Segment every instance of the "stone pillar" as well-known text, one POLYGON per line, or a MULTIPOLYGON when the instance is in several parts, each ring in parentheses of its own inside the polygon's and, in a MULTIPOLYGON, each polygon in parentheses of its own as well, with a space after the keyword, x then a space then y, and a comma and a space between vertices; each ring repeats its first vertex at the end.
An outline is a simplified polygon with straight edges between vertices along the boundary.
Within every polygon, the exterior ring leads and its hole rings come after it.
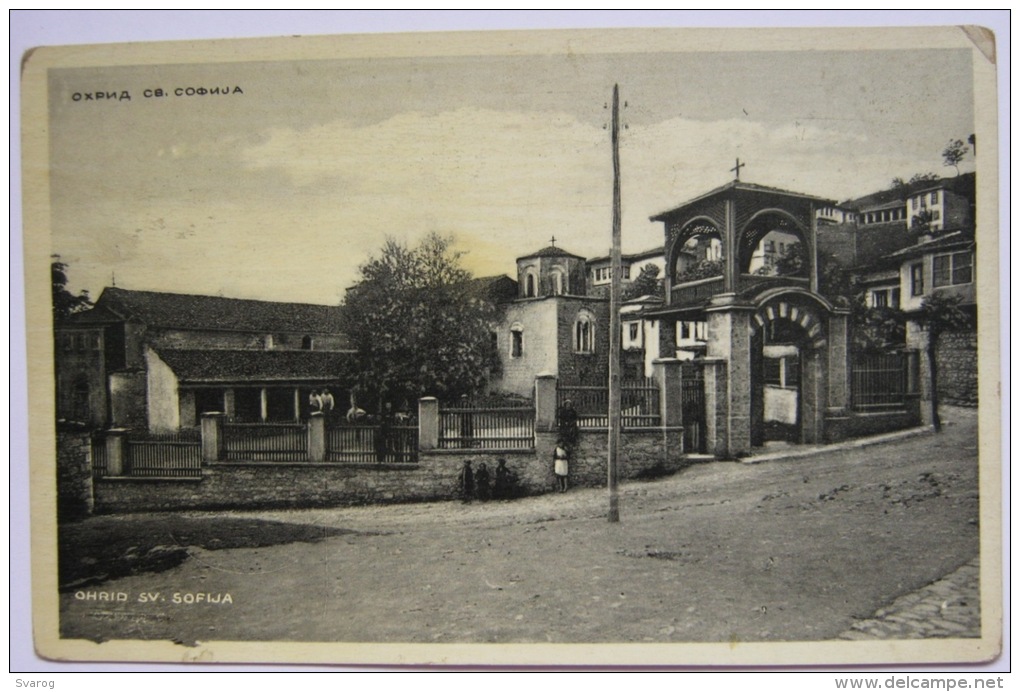
POLYGON ((124 428, 107 429, 105 442, 107 458, 107 476, 122 476, 127 475, 129 471, 128 448, 128 437, 129 430, 124 428))
POLYGON ((810 289, 812 293, 819 294, 819 275, 817 246, 818 232, 818 227, 816 209, 814 202, 811 202, 809 206, 810 224, 810 231, 806 249, 808 253, 810 289))
POLYGON ((918 321, 908 320, 905 328, 907 349, 916 350, 918 361, 918 387, 916 391, 919 397, 921 422, 925 425, 932 425, 934 421, 932 405, 933 401, 931 389, 931 364, 928 352, 928 343, 929 335, 927 330, 923 329, 918 321))
POLYGON ((557 379, 554 375, 543 373, 535 377, 535 409, 536 413, 535 426, 536 432, 548 432, 556 430, 557 418, 557 379))
POLYGON ((268 418, 268 390, 264 386, 260 391, 260 418, 262 422, 266 422, 268 418))
POLYGON ((919 352, 915 350, 908 350, 904 352, 906 372, 906 395, 905 399, 906 407, 915 421, 921 421, 923 408, 920 404, 920 394, 921 380, 919 367, 920 363, 919 352))
POLYGON ((659 327, 658 352, 657 357, 662 358, 675 358, 677 350, 677 319, 674 317, 663 317, 659 322, 659 327))
POLYGON ((828 392, 826 404, 828 416, 844 416, 850 408, 850 389, 848 313, 841 311, 833 314, 829 317, 827 346, 828 352, 828 392))
POLYGON ((734 199, 730 198, 725 201, 725 226, 722 241, 724 268, 724 293, 735 293, 740 269, 738 264, 737 251, 736 211, 734 199))
POLYGON ((675 358, 661 358, 653 361, 653 376, 659 388, 661 425, 665 427, 679 427, 683 426, 682 405, 682 362, 675 358))
POLYGON ((824 429, 826 357, 824 349, 814 349, 810 350, 802 349, 800 405, 801 413, 801 441, 806 444, 816 444, 824 441, 824 429))
POLYGON ((725 458, 729 457, 728 440, 728 417, 727 376, 726 361, 715 358, 706 358, 704 362, 705 412, 705 430, 707 450, 718 458, 725 458))
POLYGON ((223 427, 225 416, 220 413, 203 413, 201 417, 201 445, 203 462, 212 462, 219 461, 225 458, 225 444, 223 427))
POLYGON ((439 445, 440 419, 438 400, 434 397, 419 398, 419 450, 426 451, 437 449, 439 445))
POLYGON ((188 428, 193 427, 197 422, 195 418, 196 414, 195 391, 191 389, 179 389, 179 414, 180 426, 188 428))
POLYGON ((326 449, 325 418, 324 413, 319 410, 310 414, 307 429, 307 449, 309 461, 315 463, 323 463, 326 459, 326 449))
MULTIPOLYGON (((726 384, 726 440, 724 446, 729 457, 745 455, 751 451, 751 330, 750 325, 753 309, 748 306, 731 304, 708 310, 708 323, 709 336, 707 354, 710 358, 722 359, 727 363, 726 384)), ((724 301, 728 298, 716 296, 724 301)))

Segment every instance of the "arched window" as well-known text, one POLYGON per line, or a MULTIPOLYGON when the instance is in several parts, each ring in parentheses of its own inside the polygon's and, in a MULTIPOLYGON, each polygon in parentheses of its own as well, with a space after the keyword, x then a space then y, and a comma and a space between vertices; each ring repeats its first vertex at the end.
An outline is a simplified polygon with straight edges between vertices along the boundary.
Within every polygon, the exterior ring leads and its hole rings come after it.
POLYGON ((536 297, 536 283, 534 274, 528 273, 526 277, 525 284, 525 297, 536 297))
POLYGON ((312 350, 313 346, 313 341, 311 336, 306 335, 302 337, 301 346, 302 350, 312 350))
POLYGON ((565 275, 562 270, 556 269, 551 272, 552 291, 554 295, 563 295, 567 293, 567 280, 565 275))
POLYGON ((510 354, 512 358, 520 358, 523 354, 523 326, 518 323, 516 323, 511 326, 510 332, 511 340, 511 352, 510 354))
POLYGON ((594 322, 592 316, 586 313, 580 313, 577 318, 574 325, 574 350, 578 353, 594 353, 594 322))

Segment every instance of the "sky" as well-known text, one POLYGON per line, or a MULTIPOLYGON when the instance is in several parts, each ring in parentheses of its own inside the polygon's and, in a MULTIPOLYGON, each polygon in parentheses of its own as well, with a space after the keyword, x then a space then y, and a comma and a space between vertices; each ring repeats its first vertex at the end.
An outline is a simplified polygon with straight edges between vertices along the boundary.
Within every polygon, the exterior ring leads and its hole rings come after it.
MULTIPOLYGON (((639 252, 663 244, 663 227, 648 217, 731 180, 736 157, 746 164, 741 179, 840 201, 887 187, 892 179, 922 172, 954 175, 940 154, 949 139, 965 139, 974 131, 970 51, 953 50, 810 51, 584 52, 565 46, 562 53, 272 61, 56 69, 49 76, 52 249, 70 268, 70 288, 98 295, 105 286, 335 305, 358 276, 358 267, 390 237, 412 244, 429 232, 453 235, 467 267, 477 275, 515 275, 514 260, 551 243, 583 256, 607 255, 610 246, 612 177, 608 103, 615 83, 625 103, 621 141, 624 252, 639 252), (75 94, 129 91, 131 100, 75 100, 75 94), (231 95, 175 96, 175 88, 225 88, 231 95), (145 90, 157 88, 168 96, 145 98, 145 90)), ((970 156, 960 169, 974 170, 970 156)))

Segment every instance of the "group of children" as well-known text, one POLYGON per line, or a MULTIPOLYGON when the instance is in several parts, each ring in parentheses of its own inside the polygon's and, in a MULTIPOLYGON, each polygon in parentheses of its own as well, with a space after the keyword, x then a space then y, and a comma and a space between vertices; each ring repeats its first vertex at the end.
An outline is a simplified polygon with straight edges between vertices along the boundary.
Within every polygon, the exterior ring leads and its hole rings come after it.
MULTIPOLYGON (((458 495, 464 503, 477 499, 484 501, 491 499, 508 499, 516 494, 517 479, 507 466, 505 459, 499 459, 497 468, 494 473, 495 478, 491 480, 489 471, 484 462, 480 463, 477 470, 473 469, 470 460, 465 460, 458 477, 458 495)), ((579 437, 578 415, 570 400, 566 400, 557 412, 557 421, 559 434, 553 453, 553 471, 556 481, 556 487, 559 492, 564 493, 568 490, 569 469, 570 461, 573 451, 577 446, 579 437)))
POLYGON ((506 459, 499 459, 492 478, 485 462, 480 463, 477 470, 472 469, 471 460, 465 460, 458 479, 458 494, 464 503, 477 499, 482 501, 510 499, 516 495, 517 481, 516 475, 506 466, 506 459))

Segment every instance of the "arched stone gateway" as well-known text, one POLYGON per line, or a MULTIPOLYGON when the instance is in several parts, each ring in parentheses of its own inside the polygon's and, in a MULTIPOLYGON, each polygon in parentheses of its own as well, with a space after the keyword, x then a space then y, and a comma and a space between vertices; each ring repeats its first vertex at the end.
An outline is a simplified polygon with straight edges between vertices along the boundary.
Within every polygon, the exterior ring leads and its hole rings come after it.
POLYGON ((807 334, 813 348, 823 348, 826 344, 823 320, 813 308, 795 302, 789 299, 778 299, 761 308, 754 315, 751 327, 753 333, 781 320, 800 327, 807 334))
POLYGON ((705 437, 710 452, 723 459, 744 456, 773 436, 794 442, 813 443, 828 440, 827 421, 846 416, 849 392, 847 338, 847 310, 835 307, 818 293, 816 208, 832 205, 831 201, 809 195, 735 180, 651 218, 665 225, 665 305, 646 314, 662 321, 659 331, 660 357, 673 358, 682 353, 705 353, 693 362, 703 368, 705 437), (676 325, 686 324, 703 324, 705 339, 695 351, 679 349, 676 325))
POLYGON ((750 356, 750 443, 754 448, 772 441, 815 443, 822 440, 824 435, 824 413, 827 403, 827 328, 832 308, 812 294, 784 293, 763 300, 750 320, 751 339, 750 356))

